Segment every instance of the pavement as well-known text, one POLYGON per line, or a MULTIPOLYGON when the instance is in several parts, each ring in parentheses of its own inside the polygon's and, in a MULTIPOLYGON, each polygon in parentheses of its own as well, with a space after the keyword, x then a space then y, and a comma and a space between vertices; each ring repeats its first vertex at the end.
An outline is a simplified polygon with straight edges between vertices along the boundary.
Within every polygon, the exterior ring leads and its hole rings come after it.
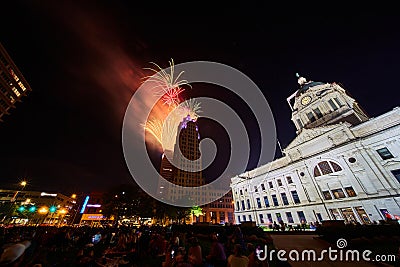
POLYGON ((361 267, 394 266, 385 263, 369 262, 362 260, 362 251, 359 251, 360 261, 352 260, 350 253, 348 256, 349 261, 345 261, 346 257, 346 248, 340 249, 340 251, 336 245, 331 245, 327 242, 319 238, 318 235, 287 235, 271 234, 275 246, 277 250, 285 250, 286 254, 282 256, 287 258, 289 264, 293 267, 334 267, 336 266, 347 267, 354 266, 361 267), (304 253, 306 261, 290 260, 289 255, 292 255, 291 259, 296 258, 296 253, 292 251, 295 250, 299 252, 298 258, 302 260, 302 251, 307 250, 314 250, 316 254, 316 261, 310 260, 306 260, 312 258, 305 254, 304 253), (330 258, 328 253, 326 251, 321 258, 321 250, 329 250, 329 246, 333 250, 337 250, 337 252, 332 251, 331 256, 337 255, 337 260, 333 262, 330 258), (343 252, 341 261, 340 259, 341 249, 343 252), (322 261, 317 259, 322 258, 322 261))

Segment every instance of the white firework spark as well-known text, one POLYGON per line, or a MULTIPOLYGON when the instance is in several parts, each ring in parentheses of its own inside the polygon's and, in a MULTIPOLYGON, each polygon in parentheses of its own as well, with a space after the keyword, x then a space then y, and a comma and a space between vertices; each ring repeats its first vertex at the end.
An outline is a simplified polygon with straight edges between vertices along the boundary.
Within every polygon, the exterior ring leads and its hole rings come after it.
POLYGON ((153 87, 155 96, 159 96, 162 97, 162 101, 169 106, 175 105, 179 104, 179 94, 185 90, 183 87, 185 85, 191 86, 187 80, 179 80, 184 71, 181 71, 175 78, 175 67, 173 59, 169 60, 170 69, 170 73, 168 73, 157 64, 153 62, 149 62, 157 68, 144 68, 150 70, 154 72, 154 75, 145 77, 148 81, 156 83, 153 87))
POLYGON ((165 120, 153 118, 143 125, 146 131, 149 133, 162 145, 163 151, 168 150, 173 151, 175 144, 179 125, 182 121, 187 115, 194 119, 198 118, 201 111, 200 103, 199 103, 193 99, 189 99, 179 105, 171 107, 173 108, 168 114, 165 120))

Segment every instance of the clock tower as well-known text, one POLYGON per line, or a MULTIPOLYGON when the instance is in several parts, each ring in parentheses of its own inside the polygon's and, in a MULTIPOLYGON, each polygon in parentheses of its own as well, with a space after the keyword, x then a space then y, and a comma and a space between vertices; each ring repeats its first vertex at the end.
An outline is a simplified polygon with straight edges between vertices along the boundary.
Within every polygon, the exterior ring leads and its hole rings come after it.
POLYGON ((338 83, 328 83, 309 81, 297 74, 299 86, 299 89, 287 99, 289 105, 292 111, 292 120, 299 134, 304 127, 308 129, 323 126, 330 125, 342 122, 347 122, 353 125, 356 125, 369 119, 367 115, 355 100, 350 96, 346 92, 338 83))

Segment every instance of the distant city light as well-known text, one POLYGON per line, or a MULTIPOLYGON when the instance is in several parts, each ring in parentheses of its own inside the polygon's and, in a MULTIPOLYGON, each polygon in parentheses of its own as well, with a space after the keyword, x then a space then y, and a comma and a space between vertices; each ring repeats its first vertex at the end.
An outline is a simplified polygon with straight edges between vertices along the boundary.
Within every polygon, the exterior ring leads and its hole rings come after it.
POLYGON ((52 205, 49 209, 50 212, 53 213, 57 210, 57 207, 53 206, 52 205))
POLYGON ((62 214, 66 214, 67 212, 67 210, 63 208, 64 209, 59 210, 59 213, 62 214))
POLYGON ((25 207, 24 206, 20 206, 18 209, 18 211, 22 212, 25 211, 25 207))
POLYGON ((23 181, 19 184, 24 187, 28 184, 27 183, 26 181, 23 181))
POLYGON ((36 206, 32 206, 29 208, 29 212, 33 212, 32 213, 36 211, 36 206))
POLYGON ((71 197, 72 198, 74 199, 78 196, 76 194, 72 194, 71 197))
POLYGON ((43 192, 42 191, 41 196, 51 196, 56 197, 57 195, 58 194, 54 194, 43 192))
POLYGON ((87 204, 87 207, 101 207, 101 204, 87 204))
POLYGON ((41 207, 38 211, 38 213, 42 214, 46 214, 48 212, 48 208, 45 206, 41 207))
POLYGON ((89 199, 89 196, 86 196, 84 203, 80 212, 82 214, 83 214, 89 199))

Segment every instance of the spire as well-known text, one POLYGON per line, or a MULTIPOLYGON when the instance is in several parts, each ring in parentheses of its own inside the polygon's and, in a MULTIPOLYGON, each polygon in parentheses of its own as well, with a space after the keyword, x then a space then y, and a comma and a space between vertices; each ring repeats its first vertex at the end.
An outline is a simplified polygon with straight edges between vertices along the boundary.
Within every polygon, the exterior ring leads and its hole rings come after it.
POLYGON ((305 82, 306 84, 307 80, 303 77, 300 76, 299 73, 296 73, 296 77, 298 78, 298 82, 301 87, 305 82))

